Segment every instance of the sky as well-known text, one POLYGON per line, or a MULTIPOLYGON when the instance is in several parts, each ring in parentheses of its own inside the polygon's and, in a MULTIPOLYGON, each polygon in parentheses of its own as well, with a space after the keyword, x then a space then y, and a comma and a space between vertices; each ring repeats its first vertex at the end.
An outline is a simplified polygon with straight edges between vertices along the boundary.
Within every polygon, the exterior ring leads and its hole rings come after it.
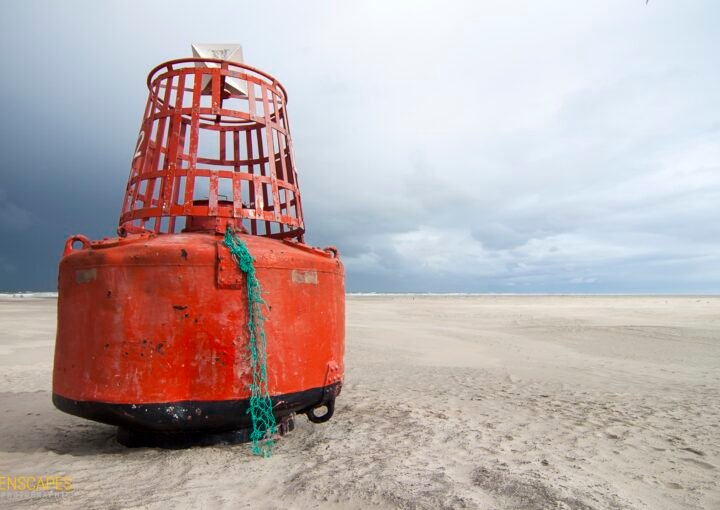
POLYGON ((720 67, 718 63, 720 4, 714 0, 573 0, 352 2, 134 1, 13 0, 0 4, 0 102, 0 291, 53 291, 65 237, 79 232, 95 239, 114 234, 147 93, 145 75, 159 62, 191 55, 190 43, 242 43, 246 63, 272 73, 286 88, 307 231, 306 241, 316 246, 337 245, 346 268, 348 292, 720 293, 720 67))

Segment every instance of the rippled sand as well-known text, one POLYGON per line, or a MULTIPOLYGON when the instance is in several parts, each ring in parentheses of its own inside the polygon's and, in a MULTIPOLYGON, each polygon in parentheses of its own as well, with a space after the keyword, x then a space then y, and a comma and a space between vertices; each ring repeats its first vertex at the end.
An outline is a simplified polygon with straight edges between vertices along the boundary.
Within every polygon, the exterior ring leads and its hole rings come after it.
POLYGON ((1 298, 0 306, 0 475, 71 475, 76 490, 59 498, 29 499, 30 494, 0 494, 0 504, 28 508, 37 504, 81 508, 510 508, 547 509, 625 508, 640 509, 720 508, 720 298, 716 297, 382 296, 348 297, 347 380, 332 421, 316 426, 300 416, 295 432, 280 440, 272 459, 252 458, 246 445, 185 450, 125 449, 114 441, 114 428, 70 417, 54 409, 49 398, 56 303, 55 299, 1 298))

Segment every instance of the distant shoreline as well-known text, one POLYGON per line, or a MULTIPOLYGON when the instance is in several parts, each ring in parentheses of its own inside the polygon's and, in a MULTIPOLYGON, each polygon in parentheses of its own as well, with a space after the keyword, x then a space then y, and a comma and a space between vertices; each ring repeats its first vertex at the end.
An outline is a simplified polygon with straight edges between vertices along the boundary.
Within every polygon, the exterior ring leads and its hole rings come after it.
MULTIPOLYGON (((508 297, 516 296, 521 297, 564 297, 636 297, 720 297, 720 293, 713 294, 709 293, 561 293, 495 293, 491 292, 483 293, 431 292, 347 292, 346 297, 402 297, 406 296, 417 297, 508 297)), ((51 299, 59 297, 57 292, 0 292, 0 299, 46 298, 51 299)))

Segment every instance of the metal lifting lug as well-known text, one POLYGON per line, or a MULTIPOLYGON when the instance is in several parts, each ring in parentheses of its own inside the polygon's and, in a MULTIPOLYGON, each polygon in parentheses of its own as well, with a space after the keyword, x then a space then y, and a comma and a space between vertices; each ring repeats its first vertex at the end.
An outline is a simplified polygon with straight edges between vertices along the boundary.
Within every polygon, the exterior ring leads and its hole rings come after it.
POLYGON ((317 424, 326 422, 331 419, 334 413, 335 405, 335 399, 333 396, 331 399, 314 408, 310 409, 306 412, 306 415, 311 422, 317 424), (328 410, 324 414, 319 416, 315 414, 315 410, 323 408, 324 407, 328 410))

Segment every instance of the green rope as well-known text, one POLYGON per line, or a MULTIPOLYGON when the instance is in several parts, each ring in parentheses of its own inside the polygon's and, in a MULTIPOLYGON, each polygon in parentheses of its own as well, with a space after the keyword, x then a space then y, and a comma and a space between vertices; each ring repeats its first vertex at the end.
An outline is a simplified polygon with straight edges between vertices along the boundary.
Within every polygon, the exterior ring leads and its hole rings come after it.
POLYGON ((230 251, 240 270, 247 275, 248 322, 249 338, 248 348, 250 353, 252 380, 250 387, 250 400, 248 412, 251 416, 253 429, 251 436, 253 454, 265 457, 271 456, 274 443, 273 437, 277 434, 277 426, 272 410, 272 402, 269 394, 267 370, 266 339, 264 328, 264 318, 262 314, 262 307, 266 304, 261 295, 261 289, 253 263, 254 261, 246 246, 239 237, 235 235, 231 227, 228 227, 225 234, 224 243, 230 251))

